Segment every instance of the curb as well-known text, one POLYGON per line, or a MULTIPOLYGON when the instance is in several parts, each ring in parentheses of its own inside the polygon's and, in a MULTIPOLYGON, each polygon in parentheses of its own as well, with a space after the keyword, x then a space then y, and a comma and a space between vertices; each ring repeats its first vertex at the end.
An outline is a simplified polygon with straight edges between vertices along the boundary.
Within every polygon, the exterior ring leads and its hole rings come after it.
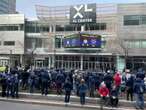
MULTIPOLYGON (((91 109, 95 110, 93 109, 100 109, 100 106, 98 105, 88 105, 90 104, 85 105, 81 106, 83 105, 73 103, 69 104, 66 106, 64 102, 58 101, 49 101, 39 100, 35 100, 21 99, 14 99, 4 98, 0 98, 0 101, 9 102, 16 103, 31 104, 48 105, 46 106, 56 106, 67 107, 80 108, 89 109, 87 110, 91 109)), ((107 107, 103 107, 104 110, 136 110, 133 108, 117 108, 107 107)))

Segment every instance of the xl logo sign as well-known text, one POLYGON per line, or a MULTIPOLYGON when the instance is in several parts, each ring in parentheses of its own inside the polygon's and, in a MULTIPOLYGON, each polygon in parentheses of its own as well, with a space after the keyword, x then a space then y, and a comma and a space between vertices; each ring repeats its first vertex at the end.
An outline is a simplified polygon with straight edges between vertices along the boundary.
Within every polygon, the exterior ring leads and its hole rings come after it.
POLYGON ((83 5, 71 6, 70 11, 70 23, 74 24, 75 23, 95 23, 96 21, 96 4, 87 4, 83 5))
POLYGON ((77 18, 78 15, 80 18, 83 18, 83 16, 80 12, 80 11, 84 6, 85 11, 84 9, 84 12, 92 12, 93 10, 91 7, 89 10, 88 5, 81 5, 78 7, 79 6, 74 6, 74 8, 77 12, 73 17, 73 18, 77 18))

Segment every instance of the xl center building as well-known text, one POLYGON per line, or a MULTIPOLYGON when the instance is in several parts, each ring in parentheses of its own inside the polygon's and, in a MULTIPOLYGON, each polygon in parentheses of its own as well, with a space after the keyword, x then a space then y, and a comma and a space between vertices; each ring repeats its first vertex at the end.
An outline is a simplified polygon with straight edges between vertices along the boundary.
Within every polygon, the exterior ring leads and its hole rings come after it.
MULTIPOLYGON (((31 21, 27 20, 22 16, 20 17, 24 18, 24 23, 17 23, 19 24, 23 24, 24 28, 17 28, 25 34, 21 36, 25 39, 23 43, 14 43, 14 45, 9 45, 10 47, 17 48, 16 44, 19 44, 24 51, 25 52, 20 53, 16 51, 11 53, 15 60, 16 61, 24 65, 28 63, 32 60, 34 67, 52 67, 70 69, 93 70, 97 70, 114 69, 116 68, 122 70, 124 67, 125 59, 126 57, 126 64, 127 68, 136 69, 140 67, 145 67, 146 61, 146 36, 145 38, 146 30, 146 3, 139 3, 135 4, 92 4, 72 6, 65 6, 51 7, 36 5, 36 9, 37 15, 39 20, 35 21, 31 21), (97 36, 100 36, 100 38, 96 39, 97 36)), ((9 56, 9 53, 1 53, 1 55, 9 56)), ((6 44, 2 42, 1 48, 6 44)), ((15 37, 20 38, 18 35, 15 37)), ((5 30, 5 35, 7 32, 5 30)))

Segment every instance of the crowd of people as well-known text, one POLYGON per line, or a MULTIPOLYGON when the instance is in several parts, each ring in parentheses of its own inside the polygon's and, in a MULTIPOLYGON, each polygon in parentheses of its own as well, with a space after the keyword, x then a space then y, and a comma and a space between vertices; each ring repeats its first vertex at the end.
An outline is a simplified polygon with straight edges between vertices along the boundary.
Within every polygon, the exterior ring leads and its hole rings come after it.
POLYGON ((65 71, 65 69, 36 69, 32 70, 28 68, 23 69, 11 68, 10 71, 1 72, 0 76, 0 80, 2 91, 1 95, 3 96, 1 97, 9 97, 18 98, 19 94, 18 93, 20 89, 24 90, 28 90, 30 93, 34 93, 36 91, 40 91, 42 95, 47 95, 49 92, 49 90, 54 90, 58 95, 61 94, 65 94, 65 104, 69 103, 70 99, 70 95, 72 94, 76 95, 80 97, 80 102, 83 106, 85 103, 85 98, 87 95, 91 97, 95 97, 99 96, 104 100, 106 101, 106 105, 118 106, 119 96, 125 94, 126 92, 127 97, 126 97, 128 101, 130 96, 131 100, 131 101, 136 100, 136 108, 144 109, 144 95, 146 88, 145 83, 144 85, 145 79, 145 71, 141 68, 139 69, 135 72, 134 73, 128 69, 125 70, 124 73, 119 73, 121 72, 108 70, 105 72, 99 72, 83 71, 75 70, 65 71), (134 94, 135 98, 134 100, 133 96, 134 94))

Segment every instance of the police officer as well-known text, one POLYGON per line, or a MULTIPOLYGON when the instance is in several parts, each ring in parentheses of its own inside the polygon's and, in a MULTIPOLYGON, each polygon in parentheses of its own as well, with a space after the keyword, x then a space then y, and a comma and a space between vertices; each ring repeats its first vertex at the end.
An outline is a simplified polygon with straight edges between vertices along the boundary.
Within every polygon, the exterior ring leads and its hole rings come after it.
POLYGON ((7 82, 7 89, 6 87, 7 93, 6 94, 8 98, 10 95, 13 96, 13 75, 9 72, 6 77, 7 77, 6 84, 7 82))
POLYGON ((56 81, 57 89, 57 94, 61 94, 62 92, 62 85, 64 81, 65 77, 64 77, 63 73, 59 72, 58 73, 56 77, 56 81))
POLYGON ((48 83, 50 79, 49 76, 48 72, 43 69, 41 71, 41 91, 43 96, 44 94, 47 95, 48 93, 48 83))
POLYGON ((13 93, 14 91, 13 95, 14 93, 14 97, 18 98, 19 97, 18 93, 19 89, 19 74, 16 72, 14 75, 14 87, 13 87, 14 89, 13 93))
POLYGON ((7 81, 6 77, 6 73, 2 73, 1 80, 2 92, 2 97, 5 97, 6 95, 6 90, 7 86, 6 79, 7 81))
POLYGON ((69 103, 70 99, 71 89, 72 91, 72 86, 71 82, 69 78, 67 78, 64 85, 65 95, 65 103, 69 103))
POLYGON ((34 92, 35 84, 35 79, 36 77, 34 72, 32 71, 30 72, 29 83, 29 88, 30 86, 29 90, 30 88, 29 92, 32 93, 34 92))

